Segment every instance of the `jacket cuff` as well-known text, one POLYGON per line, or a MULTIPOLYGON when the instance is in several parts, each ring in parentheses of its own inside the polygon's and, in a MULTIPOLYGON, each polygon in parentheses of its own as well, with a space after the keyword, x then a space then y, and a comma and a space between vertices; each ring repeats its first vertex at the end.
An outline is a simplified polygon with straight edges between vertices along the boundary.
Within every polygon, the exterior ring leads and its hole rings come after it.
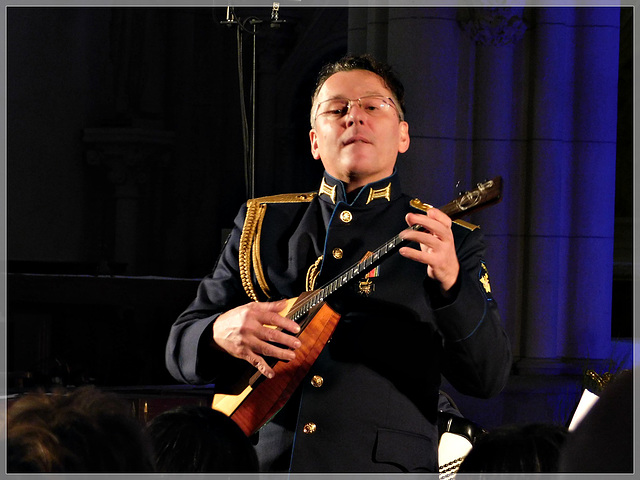
POLYGON ((434 310, 438 310, 454 303, 458 298, 460 291, 460 278, 462 274, 461 270, 455 283, 448 292, 446 296, 442 292, 438 281, 426 276, 424 283, 424 287, 430 300, 431 306, 434 310))
POLYGON ((465 340, 471 337, 482 324, 489 312, 489 301, 478 284, 471 279, 468 274, 461 272, 456 283, 458 289, 456 294, 449 303, 432 304, 437 324, 445 339, 450 342, 456 342, 465 340))

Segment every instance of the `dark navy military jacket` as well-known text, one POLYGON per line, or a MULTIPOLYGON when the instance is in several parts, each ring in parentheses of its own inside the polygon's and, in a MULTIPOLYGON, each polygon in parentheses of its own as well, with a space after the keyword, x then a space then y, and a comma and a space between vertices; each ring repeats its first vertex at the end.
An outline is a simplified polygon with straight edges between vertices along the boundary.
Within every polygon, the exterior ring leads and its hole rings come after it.
MULTIPOLYGON (((460 393, 480 397, 494 396, 504 387, 511 365, 510 349, 488 281, 488 273, 483 260, 485 249, 480 228, 458 221, 452 226, 461 269, 454 299, 448 303, 440 295, 437 283, 427 277, 427 266, 393 254, 361 282, 355 282, 337 295, 336 308, 343 314, 333 336, 290 402, 274 420, 295 432, 290 468, 297 472, 414 472, 437 471, 437 407, 441 373, 460 393)), ((233 230, 212 273, 202 281, 195 300, 177 320, 170 333, 166 357, 168 369, 177 380, 188 383, 214 383, 222 390, 233 387, 234 381, 251 365, 211 349, 212 324, 219 314, 251 300, 246 289, 258 301, 296 297, 306 290, 310 267, 317 262, 315 287, 322 285, 406 228, 405 215, 410 211, 425 213, 401 191, 397 174, 364 187, 353 200, 348 198, 341 183, 326 173, 319 193, 267 198, 260 200, 261 218, 250 240, 259 244, 259 268, 251 267, 243 283, 239 258, 243 227, 247 219, 247 204, 239 212, 233 230)))

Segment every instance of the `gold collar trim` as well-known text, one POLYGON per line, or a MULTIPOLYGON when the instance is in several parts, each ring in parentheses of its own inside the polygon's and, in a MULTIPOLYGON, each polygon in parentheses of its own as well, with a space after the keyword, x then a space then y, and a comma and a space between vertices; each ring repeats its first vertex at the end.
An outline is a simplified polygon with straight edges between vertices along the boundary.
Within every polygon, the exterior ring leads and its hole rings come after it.
POLYGON ((373 200, 379 198, 383 198, 390 202, 391 186, 391 182, 385 187, 380 189, 376 189, 370 188, 369 195, 366 204, 368 204, 373 200))
POLYGON ((336 202, 336 185, 332 186, 328 185, 323 176, 322 180, 319 193, 320 195, 325 194, 332 200, 333 204, 337 203, 336 202))

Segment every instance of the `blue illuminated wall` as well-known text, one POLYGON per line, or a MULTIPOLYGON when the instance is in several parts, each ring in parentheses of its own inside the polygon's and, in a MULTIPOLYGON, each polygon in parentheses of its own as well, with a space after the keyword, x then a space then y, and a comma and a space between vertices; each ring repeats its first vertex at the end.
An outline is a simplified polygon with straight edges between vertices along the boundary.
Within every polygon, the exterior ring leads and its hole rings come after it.
POLYGON ((620 9, 614 8, 482 8, 393 8, 381 11, 351 9, 349 47, 353 51, 372 51, 396 66, 405 81, 412 146, 399 160, 399 169, 407 187, 429 203, 442 204, 474 182, 501 174, 506 186, 502 203, 472 217, 486 232, 489 244, 488 261, 495 293, 518 360, 515 367, 522 373, 579 373, 585 365, 596 367, 612 359, 611 321, 620 9))

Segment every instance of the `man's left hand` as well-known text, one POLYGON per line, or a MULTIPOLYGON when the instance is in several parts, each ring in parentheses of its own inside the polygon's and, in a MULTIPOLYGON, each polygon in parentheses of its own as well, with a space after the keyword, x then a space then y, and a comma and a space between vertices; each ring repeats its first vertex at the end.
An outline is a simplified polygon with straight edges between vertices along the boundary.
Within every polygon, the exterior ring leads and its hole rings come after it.
POLYGON ((406 214, 406 220, 409 225, 419 224, 426 229, 422 232, 409 229, 403 231, 399 236, 403 239, 420 243, 420 250, 409 247, 403 247, 398 251, 402 256, 424 264, 428 264, 427 272, 429 277, 440 282, 442 292, 446 294, 456 283, 460 268, 455 248, 453 233, 451 228, 452 222, 451 218, 443 212, 435 208, 431 208, 426 215, 413 213, 406 214))

